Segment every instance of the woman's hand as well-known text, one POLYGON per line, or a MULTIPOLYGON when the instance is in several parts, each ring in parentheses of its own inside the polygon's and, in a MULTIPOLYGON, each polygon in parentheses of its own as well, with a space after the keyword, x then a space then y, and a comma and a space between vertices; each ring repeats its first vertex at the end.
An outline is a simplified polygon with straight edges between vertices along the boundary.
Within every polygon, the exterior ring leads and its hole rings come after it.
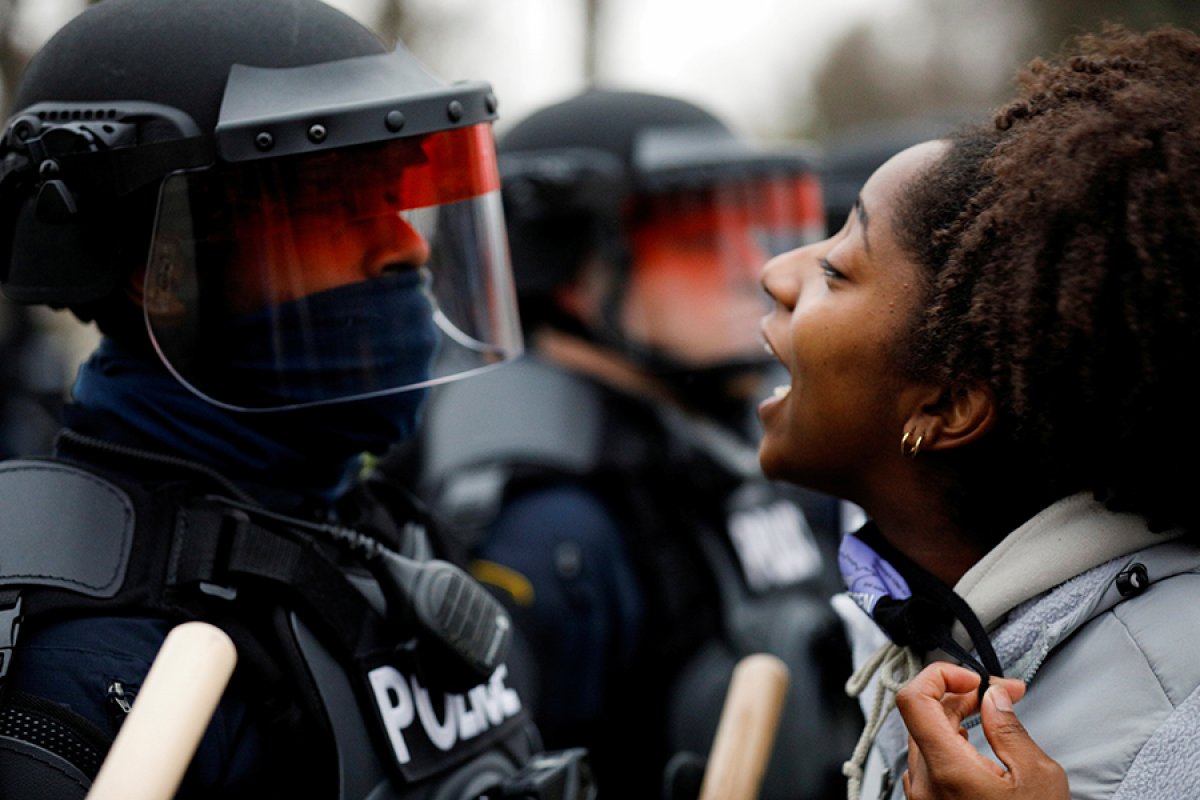
POLYGON ((1012 704, 1025 695, 1025 683, 1014 679, 995 679, 985 694, 981 709, 978 699, 979 675, 967 669, 944 663, 936 663, 927 667, 897 695, 897 706, 910 733, 908 764, 902 783, 908 800, 989 800, 996 797, 1017 800, 1070 800, 1066 772, 1031 739, 1013 710, 1012 704), (979 709, 984 733, 1002 766, 978 751, 968 741, 961 721, 979 709))

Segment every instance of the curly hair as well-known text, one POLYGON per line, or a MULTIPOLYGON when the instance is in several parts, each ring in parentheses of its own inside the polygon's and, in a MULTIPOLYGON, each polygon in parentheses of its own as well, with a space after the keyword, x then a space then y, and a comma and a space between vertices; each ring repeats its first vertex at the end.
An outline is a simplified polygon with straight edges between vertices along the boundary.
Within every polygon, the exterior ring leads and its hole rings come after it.
POLYGON ((927 304, 914 322, 909 370, 957 386, 984 385, 996 398, 999 425, 988 439, 989 480, 1000 479, 1002 470, 1019 470, 1046 500, 1089 489, 1115 508, 1143 513, 1155 527, 1200 522, 1200 503, 1191 502, 1199 477, 1200 417, 1190 390, 1200 342, 1200 36, 1168 26, 1144 34, 1109 25, 1098 34, 1081 37, 1067 55, 1054 61, 1035 60, 1021 73, 1019 96, 997 113, 992 124, 957 133, 945 158, 911 187, 897 212, 906 248, 927 270, 927 304))

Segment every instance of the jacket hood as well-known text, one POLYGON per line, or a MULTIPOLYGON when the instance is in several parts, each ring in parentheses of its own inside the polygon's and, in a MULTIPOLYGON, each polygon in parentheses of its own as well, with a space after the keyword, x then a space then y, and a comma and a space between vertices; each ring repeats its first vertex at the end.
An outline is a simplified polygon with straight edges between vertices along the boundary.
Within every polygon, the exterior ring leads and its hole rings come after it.
MULTIPOLYGON (((954 589, 970 606, 986 629, 991 630, 1004 621, 1009 612, 1021 604, 1072 578, 1119 557, 1176 539, 1184 533, 1179 529, 1158 533, 1149 531, 1144 518, 1136 514, 1112 512, 1087 492, 1066 497, 1049 506, 1012 532, 963 575, 954 589)), ((962 643, 970 645, 964 631, 962 643)))

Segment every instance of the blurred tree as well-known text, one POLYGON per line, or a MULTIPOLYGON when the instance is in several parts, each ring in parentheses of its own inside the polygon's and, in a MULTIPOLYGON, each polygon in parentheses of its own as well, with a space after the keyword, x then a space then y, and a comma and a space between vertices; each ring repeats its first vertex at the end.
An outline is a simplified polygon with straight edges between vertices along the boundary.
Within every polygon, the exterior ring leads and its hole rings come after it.
POLYGON ((1051 53, 1057 51, 1072 37, 1082 32, 1097 30, 1104 21, 1118 22, 1136 30, 1147 30, 1165 22, 1200 31, 1200 5, 1193 0, 1023 0, 1028 12, 1035 21, 1027 50, 1036 53, 1051 53))
POLYGON ((595 84, 597 76, 598 60, 598 41, 601 0, 584 0, 585 6, 585 25, 583 66, 584 70, 584 79, 589 84, 595 84))
POLYGON ((12 33, 19 6, 19 0, 0 0, 0 118, 6 117, 8 99, 12 96, 17 77, 29 54, 22 51, 13 37, 12 33))
POLYGON ((861 22, 854 26, 839 42, 814 78, 813 128, 812 135, 818 139, 825 139, 833 132, 877 121, 903 116, 911 112, 911 97, 921 95, 922 76, 912 69, 906 69, 898 73, 890 57, 877 45, 872 22, 861 22))
POLYGON ((869 18, 852 27, 835 45, 814 78, 806 134, 820 142, 849 129, 903 119, 949 113, 958 116, 988 108, 1000 100, 1007 91, 1013 70, 1027 48, 1029 18, 1018 4, 982 2, 978 0, 919 0, 895 16, 869 18))
POLYGON ((951 111, 980 111, 994 107, 1008 95, 1016 68, 1037 54, 1052 54, 1078 33, 1097 30, 1104 21, 1120 22, 1140 31, 1166 22, 1200 30, 1200 5, 1194 0, 1022 0, 997 4, 986 0, 918 0, 895 16, 870 18, 853 27, 834 45, 827 60, 814 77, 811 96, 801 99, 808 121, 801 132, 824 142, 850 129, 951 111))
POLYGON ((377 19, 373 22, 369 20, 364 21, 390 46, 398 41, 410 42, 416 35, 415 27, 412 22, 411 14, 408 13, 406 0, 386 0, 381 5, 377 19))

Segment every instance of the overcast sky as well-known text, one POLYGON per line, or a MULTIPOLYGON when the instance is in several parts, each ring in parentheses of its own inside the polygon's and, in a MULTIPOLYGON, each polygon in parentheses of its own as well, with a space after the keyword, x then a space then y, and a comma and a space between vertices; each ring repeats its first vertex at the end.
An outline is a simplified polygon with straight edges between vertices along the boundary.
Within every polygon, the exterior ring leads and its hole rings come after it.
MULTIPOLYGON (((841 32, 867 13, 878 18, 899 17, 911 0, 603 0, 606 26, 602 29, 600 79, 608 85, 677 94, 710 108, 736 126, 767 137, 776 134, 783 95, 793 97, 805 91, 809 76, 841 32)), ((502 124, 582 87, 583 0, 408 0, 413 14, 435 25, 437 47, 426 46, 421 55, 433 71, 444 79, 481 79, 491 81, 501 101, 502 124)), ((24 0, 16 31, 29 42, 40 42, 81 8, 83 0, 24 0)), ((373 19, 380 0, 326 0, 368 23, 373 19)))
MULTIPOLYGON (((601 0, 603 12, 601 31, 599 77, 607 85, 677 94, 707 106, 737 126, 770 135, 778 123, 782 92, 802 88, 837 36, 864 14, 895 16, 910 0, 601 0)), ((531 108, 578 90, 582 86, 583 0, 410 0, 411 7, 458 21, 451 27, 465 31, 443 54, 424 53, 427 62, 445 78, 485 78, 495 85, 506 120, 518 117, 531 108)), ((373 0, 336 0, 337 4, 350 12, 373 0)))
MULTIPOLYGON (((708 106, 739 126, 769 133, 778 115, 782 92, 803 84, 841 32, 863 14, 891 15, 909 4, 903 0, 603 0, 604 25, 601 30, 600 79, 610 85, 679 94, 708 106)), ((443 62, 430 65, 450 78, 478 77, 493 82, 505 110, 518 117, 527 109, 581 88, 582 0, 413 0, 412 5, 442 14, 459 13, 462 24, 473 29, 443 62)), ((369 0, 337 0, 347 11, 369 0)))

